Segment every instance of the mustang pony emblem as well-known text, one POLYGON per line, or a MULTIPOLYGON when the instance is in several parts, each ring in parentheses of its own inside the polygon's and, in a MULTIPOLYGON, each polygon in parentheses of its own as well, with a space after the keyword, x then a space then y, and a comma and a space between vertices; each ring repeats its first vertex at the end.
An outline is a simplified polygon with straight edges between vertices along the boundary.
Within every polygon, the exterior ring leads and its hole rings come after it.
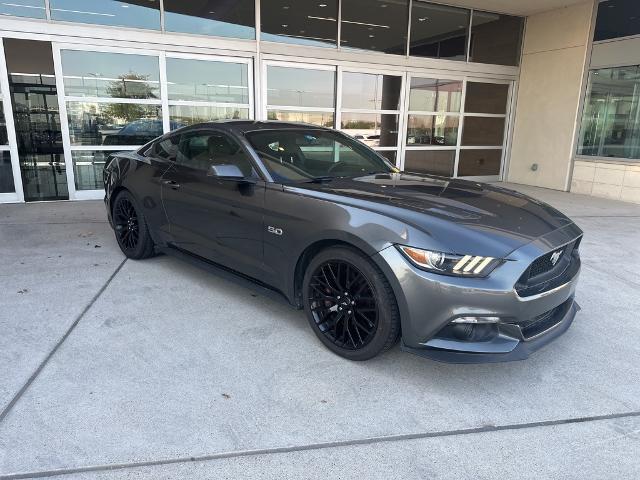
POLYGON ((553 266, 557 263, 561 256, 563 252, 563 250, 558 250, 553 253, 550 258, 550 261, 553 266))

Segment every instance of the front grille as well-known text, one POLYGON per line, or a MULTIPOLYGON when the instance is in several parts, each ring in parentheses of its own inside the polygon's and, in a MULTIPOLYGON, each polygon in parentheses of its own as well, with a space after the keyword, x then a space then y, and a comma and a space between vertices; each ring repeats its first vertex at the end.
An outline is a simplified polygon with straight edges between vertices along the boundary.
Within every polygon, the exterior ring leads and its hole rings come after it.
POLYGON ((524 322, 519 324, 523 337, 528 340, 548 330, 558 324, 565 316, 573 301, 572 297, 562 304, 544 313, 524 322))
POLYGON ((542 293, 569 281, 576 274, 580 264, 578 249, 582 236, 579 238, 561 247, 555 249, 534 260, 520 278, 515 286, 516 290, 521 297, 542 293))
POLYGON ((542 274, 547 272, 553 269, 557 263, 560 257, 565 253, 564 250, 568 247, 564 246, 561 250, 555 250, 537 259, 530 265, 529 272, 529 277, 535 277, 542 274), (554 255, 558 255, 557 252, 561 252, 558 258, 557 256, 555 262, 551 261, 554 255))

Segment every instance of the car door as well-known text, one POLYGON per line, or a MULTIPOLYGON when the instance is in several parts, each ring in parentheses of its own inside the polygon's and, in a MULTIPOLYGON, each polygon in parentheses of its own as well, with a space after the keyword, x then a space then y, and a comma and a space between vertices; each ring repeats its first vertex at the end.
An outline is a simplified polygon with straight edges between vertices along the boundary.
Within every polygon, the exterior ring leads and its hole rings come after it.
POLYGON ((175 162, 164 174, 162 180, 162 201, 168 217, 172 236, 177 247, 259 279, 263 278, 263 221, 265 182, 258 176, 249 155, 237 141, 225 132, 209 129, 201 129, 181 133, 175 162), (212 177, 211 165, 235 165, 244 173, 245 179, 212 177))

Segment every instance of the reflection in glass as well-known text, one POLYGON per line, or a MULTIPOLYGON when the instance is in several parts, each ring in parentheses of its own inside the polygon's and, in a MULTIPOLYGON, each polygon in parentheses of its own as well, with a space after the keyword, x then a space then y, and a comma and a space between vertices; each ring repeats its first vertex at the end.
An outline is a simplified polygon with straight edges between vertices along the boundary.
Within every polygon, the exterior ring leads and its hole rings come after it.
POLYGON ((467 82, 467 88, 465 100, 465 112, 474 113, 502 114, 506 113, 509 88, 509 84, 482 83, 478 82, 467 82))
POLYGON ((415 56, 447 59, 452 60, 466 60, 467 42, 467 35, 469 27, 470 10, 442 5, 426 3, 418 0, 414 0, 412 4, 410 46, 410 55, 415 56))
POLYGON ((115 26, 160 30, 160 0, 125 0, 121 1, 109 0, 50 0, 51 19, 55 20, 115 26))
POLYGON ((455 150, 407 150, 405 153, 405 162, 404 171, 408 172, 421 173, 449 176, 453 176, 455 160, 455 150))
POLYGON ((68 191, 65 167, 52 49, 50 42, 4 38, 4 46, 13 106, 14 122, 25 201, 68 199, 68 191))
POLYGON ((7 126, 6 120, 4 112, 4 106, 2 101, 0 101, 0 145, 8 145, 8 141, 7 126))
POLYGON ((338 5, 337 0, 326 0, 322 1, 314 0, 269 0, 269 2, 263 2, 261 10, 261 40, 300 44, 304 45, 325 47, 330 46, 335 48, 337 41, 337 27, 338 5))
POLYGON ((505 15, 474 10, 473 14, 470 50, 470 61, 480 63, 495 64, 513 66, 517 66, 519 61, 522 37, 524 26, 524 18, 515 16, 505 15))
POLYGON ((472 150, 462 149, 460 155, 458 169, 458 176, 484 176, 499 175, 502 155, 502 149, 494 149, 472 150))
POLYGON ((165 31, 248 39, 255 39, 255 0, 201 0, 197 1, 191 0, 164 0, 165 31))
POLYGON ((10 0, 12 1, 0 3, 0 15, 6 15, 44 19, 46 16, 45 4, 44 0, 10 0))
POLYGON ((160 106, 139 104, 68 102, 67 107, 69 126, 70 141, 72 145, 142 145, 163 134, 163 126, 160 106))
POLYGON ((398 115, 385 115, 361 113, 351 113, 343 112, 341 116, 341 130, 368 145, 372 147, 396 146, 398 138, 398 115))
POLYGON ((352 109, 387 110, 399 110, 399 105, 402 80, 401 76, 344 72, 342 78, 342 107, 352 109))
POLYGON ((636 0, 601 0, 598 5, 598 9, 594 35, 594 41, 598 41, 640 34, 640 3, 636 0))
POLYGON ((315 107, 330 108, 334 107, 335 85, 335 72, 330 70, 315 70, 276 66, 269 65, 267 72, 267 105, 315 107))
POLYGON ((249 119, 249 112, 247 108, 208 106, 198 106, 170 105, 169 111, 171 122, 171 130, 196 123, 207 122, 222 119, 249 119))
POLYGON ((74 171, 76 190, 95 190, 104 188, 103 179, 103 173, 104 165, 109 155, 114 152, 104 151, 86 150, 88 151, 72 151, 72 159, 74 171))
POLYGON ((172 58, 166 58, 167 71, 168 95, 170 100, 199 101, 248 104, 249 100, 248 73, 248 64, 239 63, 172 58))
POLYGON ((460 112, 462 89, 462 81, 437 79, 421 78, 411 77, 409 108, 410 111, 417 111, 460 112))
POLYGON ((397 153, 395 150, 385 150, 383 151, 377 151, 378 154, 381 155, 387 159, 391 164, 396 165, 397 153))
POLYGON ((277 120, 291 122, 299 122, 308 123, 329 128, 333 128, 334 124, 334 116, 333 112, 312 112, 306 111, 302 112, 278 110, 268 110, 268 120, 277 120))
POLYGON ((11 156, 9 151, 2 151, 0 154, 0 193, 11 193, 15 192, 15 188, 11 160, 11 156))
POLYGON ((459 116, 437 115, 408 115, 407 138, 407 145, 455 146, 457 142, 459 120, 459 116))
POLYGON ((406 49, 409 0, 343 0, 341 16, 341 47, 348 48, 370 50, 393 54, 406 55, 406 49))
POLYGON ((152 56, 69 50, 62 50, 61 54, 64 83, 66 95, 71 96, 126 98, 136 98, 140 99, 155 98, 160 98, 159 75, 159 62, 158 57, 152 56))
POLYGON ((631 66, 597 70, 590 72, 589 80, 583 115, 578 154, 592 156, 612 157, 624 159, 640 159, 640 66, 631 66))
POLYGON ((465 116, 462 140, 462 145, 467 146, 501 146, 503 143, 505 123, 505 118, 501 117, 483 117, 465 116))

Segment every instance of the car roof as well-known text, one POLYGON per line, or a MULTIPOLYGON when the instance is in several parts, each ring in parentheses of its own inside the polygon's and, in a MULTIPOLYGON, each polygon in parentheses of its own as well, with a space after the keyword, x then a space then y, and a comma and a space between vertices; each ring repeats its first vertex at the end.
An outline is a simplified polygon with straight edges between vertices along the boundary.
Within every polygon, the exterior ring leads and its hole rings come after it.
POLYGON ((208 127, 231 130, 241 134, 252 131, 278 129, 300 129, 302 128, 332 131, 332 129, 311 124, 299 122, 289 122, 270 120, 265 121, 247 120, 216 120, 218 121, 207 122, 191 125, 187 127, 183 131, 208 127))

